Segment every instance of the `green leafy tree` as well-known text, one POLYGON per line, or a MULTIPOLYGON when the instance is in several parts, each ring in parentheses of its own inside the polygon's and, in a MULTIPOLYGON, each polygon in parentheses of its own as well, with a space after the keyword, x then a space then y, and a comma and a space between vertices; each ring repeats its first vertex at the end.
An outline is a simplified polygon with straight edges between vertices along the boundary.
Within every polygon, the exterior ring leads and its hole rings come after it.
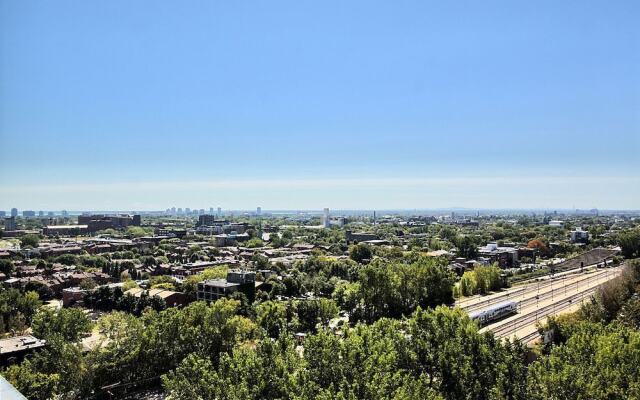
POLYGON ((253 248, 259 248, 264 246, 264 242, 261 239, 257 238, 253 237, 255 238, 250 239, 245 243, 246 247, 253 248))
POLYGON ((32 291, 29 291, 23 294, 18 289, 0 289, 0 333, 15 331, 21 332, 29 326, 34 315, 42 304, 37 293, 32 291))
POLYGON ((627 258, 640 257, 640 231, 636 230, 634 231, 630 231, 623 233, 618 236, 618 242, 621 246, 622 254, 627 258))
POLYGON ((266 301, 256 306, 257 324, 266 332, 267 336, 274 338, 278 337, 282 333, 286 331, 287 321, 287 312, 285 302, 266 301))
POLYGON ((541 399, 625 399, 640 398, 640 370, 638 366, 640 359, 640 333, 636 330, 632 330, 618 326, 604 327, 600 324, 583 323, 571 336, 564 345, 554 347, 549 356, 543 357, 529 367, 529 398, 533 400, 541 399))
POLYGON ((22 236, 20 239, 21 247, 34 247, 32 248, 38 247, 40 239, 38 235, 30 234, 29 234, 22 236))
POLYGON ((58 386, 60 379, 59 374, 50 374, 38 372, 29 360, 27 360, 21 364, 12 366, 3 372, 3 376, 26 397, 31 400, 48 400, 54 398, 58 391, 58 386))
POLYGON ((40 309, 33 319, 32 326, 33 333, 36 337, 50 340, 55 336, 60 336, 64 341, 75 342, 81 338, 82 334, 90 331, 91 327, 91 323, 89 319, 81 309, 75 308, 64 308, 57 311, 50 308, 45 307, 40 309))
POLYGON ((354 245, 350 248, 349 253, 350 258, 356 262, 361 263, 365 260, 371 259, 372 255, 372 251, 370 246, 366 244, 361 243, 354 245))

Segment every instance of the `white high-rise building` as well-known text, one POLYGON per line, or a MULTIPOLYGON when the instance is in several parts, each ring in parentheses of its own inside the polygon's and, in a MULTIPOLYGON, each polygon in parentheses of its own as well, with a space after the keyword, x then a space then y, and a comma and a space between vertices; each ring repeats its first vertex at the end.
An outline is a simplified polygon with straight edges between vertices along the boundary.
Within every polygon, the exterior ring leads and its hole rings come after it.
POLYGON ((324 208, 322 218, 322 224, 325 228, 329 228, 330 226, 330 219, 329 208, 324 208))

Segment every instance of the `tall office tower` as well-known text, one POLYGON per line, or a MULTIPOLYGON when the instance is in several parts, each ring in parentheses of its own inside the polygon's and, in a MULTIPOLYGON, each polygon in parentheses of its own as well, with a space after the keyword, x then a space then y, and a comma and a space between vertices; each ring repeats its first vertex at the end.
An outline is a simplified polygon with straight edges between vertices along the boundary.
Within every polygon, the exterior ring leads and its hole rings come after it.
POLYGON ((257 207, 256 211, 256 215, 259 216, 261 216, 261 207, 257 207))
POLYGON ((49 211, 47 214, 47 216, 52 217, 56 214, 52 211, 49 211))
POLYGON ((211 207, 209 209, 209 214, 213 215, 214 213, 214 209, 215 208, 211 207))
POLYGON ((68 217, 68 211, 66 210, 62 210, 61 213, 63 217, 68 217))
POLYGON ((38 210, 38 216, 40 217, 44 216, 44 211, 40 210, 39 212, 38 210))
POLYGON ((0 211, 0 217, 6 217, 6 211, 0 211))
POLYGON ((16 208, 12 208, 11 211, 11 216, 13 217, 17 217, 18 215, 18 209, 16 208))
POLYGON ((329 228, 330 226, 330 221, 329 208, 324 208, 323 213, 322 220, 322 224, 325 228, 329 228))
POLYGON ((217 210, 217 216, 220 217, 222 216, 222 211, 221 207, 218 207, 217 210))
POLYGON ((199 215, 204 215, 205 213, 205 209, 200 209, 199 211, 199 215))
POLYGON ((185 207, 185 214, 189 214, 191 213, 191 209, 187 207, 186 209, 185 207))
POLYGON ((172 207, 170 211, 171 211, 171 215, 176 215, 176 207, 172 207))
POLYGON ((181 208, 177 208, 177 215, 182 215, 183 213, 183 209, 181 208))
POLYGON ((12 217, 5 218, 4 225, 4 230, 7 231, 15 231, 17 228, 16 223, 15 216, 10 216, 12 217))

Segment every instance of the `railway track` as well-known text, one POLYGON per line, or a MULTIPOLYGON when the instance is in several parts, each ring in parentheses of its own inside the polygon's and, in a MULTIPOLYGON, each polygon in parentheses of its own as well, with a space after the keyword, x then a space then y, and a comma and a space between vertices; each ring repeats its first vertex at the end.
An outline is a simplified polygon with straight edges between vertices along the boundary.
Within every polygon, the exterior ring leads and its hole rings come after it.
MULTIPOLYGON (((508 337, 524 327, 552 315, 554 315, 571 307, 577 303, 582 302, 587 297, 595 293, 599 286, 595 286, 587 290, 575 294, 561 300, 538 309, 533 310, 521 315, 516 319, 500 325, 489 330, 497 337, 508 337)), ((524 343, 528 343, 540 335, 535 331, 519 339, 524 343)))
MULTIPOLYGON (((539 283, 538 285, 532 285, 508 292, 498 296, 494 296, 484 301, 468 305, 462 304, 458 304, 459 307, 468 312, 477 311, 508 300, 515 300, 523 297, 527 294, 537 292, 537 296, 532 296, 519 301, 519 307, 524 307, 537 301, 553 298, 554 294, 561 291, 567 292, 568 288, 575 286, 576 290, 581 285, 590 283, 594 280, 597 280, 611 273, 609 270, 600 270, 595 274, 590 274, 568 284, 565 284, 549 291, 543 291, 541 294, 540 291, 553 286, 554 284, 563 283, 564 279, 551 280, 539 283)), ((618 271, 613 272, 617 275, 618 271)))

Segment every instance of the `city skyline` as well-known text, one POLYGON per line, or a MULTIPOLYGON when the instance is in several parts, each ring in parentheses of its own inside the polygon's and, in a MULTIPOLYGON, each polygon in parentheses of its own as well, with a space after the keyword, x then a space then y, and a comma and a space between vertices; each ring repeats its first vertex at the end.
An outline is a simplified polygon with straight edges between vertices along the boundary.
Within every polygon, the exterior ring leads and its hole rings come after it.
POLYGON ((221 181, 215 182, 179 182, 91 185, 41 185, 14 189, 0 188, 0 209, 8 210, 17 205, 25 205, 20 209, 41 210, 128 210, 164 210, 167 204, 203 204, 218 200, 215 204, 225 209, 244 210, 253 209, 258 201, 264 210, 315 210, 330 205, 335 209, 442 209, 457 208, 480 209, 597 209, 629 210, 638 209, 637 200, 640 196, 640 178, 594 177, 497 178, 482 178, 383 179, 281 180, 221 181), (540 190, 547 190, 544 201, 530 199, 540 190), (618 201, 608 201, 607 196, 612 192, 616 194, 618 201), (493 193, 501 191, 503 199, 495 199, 493 193), (290 197, 289 190, 295 190, 299 197, 290 197), (335 199, 333 191, 339 191, 341 198, 335 199), (172 189, 182 191, 179 195, 171 194, 172 189), (41 192, 47 192, 45 197, 33 196, 41 192), (307 196, 314 201, 304 200, 307 196), (218 193, 209 197, 210 192, 218 193), (455 198, 449 195, 456 192, 455 198))

